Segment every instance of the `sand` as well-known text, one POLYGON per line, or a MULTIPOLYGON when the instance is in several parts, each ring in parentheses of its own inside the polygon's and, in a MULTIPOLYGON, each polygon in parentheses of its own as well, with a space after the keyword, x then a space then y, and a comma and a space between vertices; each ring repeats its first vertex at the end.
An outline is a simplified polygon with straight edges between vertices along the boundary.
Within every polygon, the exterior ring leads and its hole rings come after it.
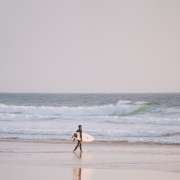
POLYGON ((83 152, 81 155, 78 150, 77 154, 72 152, 74 146, 73 143, 67 142, 57 142, 53 141, 49 142, 29 142, 13 140, 0 140, 0 179, 5 180, 33 180, 31 179, 46 180, 112 180, 116 179, 131 180, 129 179, 138 180, 180 180, 180 146, 176 145, 141 144, 117 143, 108 143, 100 142, 83 145, 83 152))

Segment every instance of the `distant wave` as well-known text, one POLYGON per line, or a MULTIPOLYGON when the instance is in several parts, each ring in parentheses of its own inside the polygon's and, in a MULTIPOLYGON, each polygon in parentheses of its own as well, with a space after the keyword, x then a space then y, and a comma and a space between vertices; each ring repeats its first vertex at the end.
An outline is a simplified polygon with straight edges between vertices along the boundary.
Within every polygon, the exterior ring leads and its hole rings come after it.
POLYGON ((167 137, 176 136, 180 136, 180 130, 179 132, 175 132, 162 134, 162 137, 167 137))
POLYGON ((59 106, 61 107, 53 106, 22 106, 12 105, 0 104, 0 116, 5 116, 5 117, 9 116, 9 118, 13 118, 13 116, 18 116, 25 115, 25 118, 32 118, 36 117, 37 118, 50 117, 54 118, 59 117, 69 117, 74 116, 72 117, 79 116, 77 117, 84 116, 122 116, 141 113, 144 113, 149 110, 152 106, 153 105, 146 102, 139 102, 133 103, 130 101, 121 101, 123 100, 119 101, 115 104, 109 104, 97 106, 59 106))

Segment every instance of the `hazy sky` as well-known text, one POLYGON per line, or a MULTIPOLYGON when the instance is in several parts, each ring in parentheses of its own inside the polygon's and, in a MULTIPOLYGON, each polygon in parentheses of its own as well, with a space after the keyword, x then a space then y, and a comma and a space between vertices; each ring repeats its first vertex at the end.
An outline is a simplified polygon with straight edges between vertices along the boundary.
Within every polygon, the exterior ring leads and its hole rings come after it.
POLYGON ((0 92, 107 92, 165 92, 180 91, 180 0, 0 0, 0 92))

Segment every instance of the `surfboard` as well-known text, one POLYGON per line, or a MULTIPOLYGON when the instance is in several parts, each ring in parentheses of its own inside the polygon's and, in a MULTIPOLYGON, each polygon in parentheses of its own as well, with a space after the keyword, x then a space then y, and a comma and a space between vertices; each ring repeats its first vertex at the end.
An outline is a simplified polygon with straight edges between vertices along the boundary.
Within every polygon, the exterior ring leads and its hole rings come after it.
MULTIPOLYGON (((92 136, 86 133, 82 133, 82 142, 91 142, 95 140, 96 139, 92 136)), ((72 139, 77 141, 78 140, 80 139, 80 135, 79 132, 77 132, 73 134, 72 139)))

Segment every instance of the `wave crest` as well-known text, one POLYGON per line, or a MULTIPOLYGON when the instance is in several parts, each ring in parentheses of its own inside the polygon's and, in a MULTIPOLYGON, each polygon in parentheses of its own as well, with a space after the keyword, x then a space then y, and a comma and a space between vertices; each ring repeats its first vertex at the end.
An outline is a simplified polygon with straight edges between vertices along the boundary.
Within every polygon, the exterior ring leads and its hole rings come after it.
POLYGON ((135 114, 139 113, 143 113, 149 110, 150 106, 147 102, 139 102, 133 103, 130 101, 124 101, 120 100, 115 104, 108 104, 96 106, 59 106, 61 107, 55 106, 22 106, 12 105, 0 104, 0 112, 1 116, 7 116, 11 117, 16 116, 26 115, 26 117, 30 117, 33 116, 42 118, 45 117, 72 117, 100 116, 121 116, 135 114))

